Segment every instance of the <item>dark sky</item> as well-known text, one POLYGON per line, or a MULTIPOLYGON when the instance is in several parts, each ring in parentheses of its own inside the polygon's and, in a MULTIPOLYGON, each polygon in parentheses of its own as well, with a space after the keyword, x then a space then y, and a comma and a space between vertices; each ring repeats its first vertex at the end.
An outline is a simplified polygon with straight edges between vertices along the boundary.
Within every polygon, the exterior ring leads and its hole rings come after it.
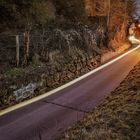
POLYGON ((136 19, 140 19, 140 0, 135 0, 135 6, 136 8, 134 12, 134 18, 136 19))

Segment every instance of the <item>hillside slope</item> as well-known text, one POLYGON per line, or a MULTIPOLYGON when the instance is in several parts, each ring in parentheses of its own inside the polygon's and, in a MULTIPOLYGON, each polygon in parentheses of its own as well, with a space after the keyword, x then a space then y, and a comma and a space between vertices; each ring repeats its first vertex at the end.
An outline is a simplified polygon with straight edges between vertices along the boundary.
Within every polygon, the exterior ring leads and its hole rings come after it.
POLYGON ((83 120, 78 123, 72 128, 71 128, 59 139, 64 140, 115 140, 136 140, 140 139, 140 87, 140 62, 130 73, 128 76, 120 85, 115 91, 111 93, 111 95, 106 98, 101 105, 97 106, 92 112, 87 114, 84 118, 83 120))
MULTIPOLYGON (((0 1, 0 12, 2 13, 0 16, 1 21, 0 26, 0 110, 8 107, 27 99, 37 96, 66 83, 90 71, 99 66, 102 62, 102 56, 107 53, 121 53, 130 47, 130 43, 126 42, 127 24, 127 20, 130 16, 130 12, 124 8, 126 3, 121 0, 115 2, 111 2, 110 17, 110 27, 107 23, 108 18, 106 14, 100 15, 97 13, 101 13, 96 9, 100 9, 103 13, 106 3, 105 1, 96 2, 96 6, 94 7, 95 13, 89 15, 85 13, 85 9, 90 1, 94 0, 88 0, 89 2, 84 2, 86 0, 73 0, 69 1, 65 0, 62 1, 58 0, 35 0, 27 1, 23 0, 17 1, 6 0, 4 1, 0 1), (30 91, 23 91, 30 85, 30 91), (122 48, 127 43, 126 49, 122 48), (121 10, 121 14, 117 12, 121 10), (15 94, 18 90, 19 94, 15 94), (127 16, 127 18, 123 18, 127 16), (19 49, 15 49, 19 47, 19 49)), ((128 8, 131 9, 132 5, 128 8)), ((91 5, 90 9, 94 5, 91 5)))

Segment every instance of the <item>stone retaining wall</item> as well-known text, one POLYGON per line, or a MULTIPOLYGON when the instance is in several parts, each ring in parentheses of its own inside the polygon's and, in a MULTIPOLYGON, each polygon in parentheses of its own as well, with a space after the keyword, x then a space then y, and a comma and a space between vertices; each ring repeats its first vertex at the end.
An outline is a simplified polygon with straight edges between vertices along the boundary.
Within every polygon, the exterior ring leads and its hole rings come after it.
POLYGON ((131 45, 127 43, 123 45, 115 51, 110 51, 102 55, 101 59, 101 63, 104 63, 117 56, 125 51, 131 47, 131 45))
POLYGON ((60 65, 62 66, 56 67, 57 66, 52 67, 52 65, 44 67, 41 67, 37 69, 33 70, 33 72, 25 73, 27 74, 22 77, 13 79, 8 79, 3 82, 3 85, 0 85, 1 86, 0 93, 1 96, 0 101, 0 109, 10 106, 18 102, 20 102, 26 99, 33 98, 31 97, 37 96, 44 93, 49 91, 66 83, 78 77, 83 75, 92 70, 114 57, 122 53, 130 47, 130 45, 126 44, 124 45, 114 52, 108 52, 104 54, 95 56, 91 56, 84 59, 82 58, 78 58, 66 64, 60 65), (32 93, 33 91, 32 89, 27 91, 30 96, 26 96, 26 91, 24 91, 24 95, 23 93, 21 89, 24 87, 28 86, 29 84, 33 84, 33 82, 36 86, 34 93, 32 93), (18 91, 18 93, 20 96, 20 99, 17 95, 15 96, 16 91, 18 91), (22 99, 21 95, 23 95, 23 97, 22 99), (22 93, 19 93, 20 90, 22 93))

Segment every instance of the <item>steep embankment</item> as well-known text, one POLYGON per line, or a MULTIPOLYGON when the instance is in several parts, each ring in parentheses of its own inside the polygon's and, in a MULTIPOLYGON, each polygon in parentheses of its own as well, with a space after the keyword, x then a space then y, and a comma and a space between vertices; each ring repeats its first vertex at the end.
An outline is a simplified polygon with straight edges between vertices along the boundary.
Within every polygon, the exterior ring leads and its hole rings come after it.
POLYGON ((108 59, 118 52, 122 52, 131 46, 130 45, 120 48, 125 42, 126 24, 121 25, 124 21, 124 15, 120 15, 124 12, 124 1, 111 2, 110 25, 113 25, 108 28, 107 23, 107 3, 102 1, 95 4, 94 6, 93 1, 75 0, 68 1, 66 0, 61 1, 59 0, 47 0, 41 2, 34 0, 25 2, 24 0, 16 1, 8 1, 0 1, 0 10, 1 14, 0 17, 2 21, 0 24, 0 31, 4 31, 4 33, 0 33, 0 109, 4 108, 27 99, 44 93, 82 75, 95 68, 108 59), (19 39, 19 49, 20 47, 19 56, 19 67, 16 67, 16 43, 14 34, 20 34, 19 39), (85 8, 93 9, 90 14, 86 15, 85 8), (102 55, 106 53, 110 52, 112 53, 105 55, 102 59, 102 55), (5 33, 6 28, 9 33, 5 33), (117 13, 121 10, 121 14, 117 13), (115 20, 111 17, 115 17, 115 20), (112 24, 111 21, 114 21, 112 24))
POLYGON ((139 88, 140 82, 140 62, 130 73, 129 75, 112 94, 105 99, 102 104, 98 106, 90 113, 85 116, 84 119, 77 124, 73 127, 68 130, 67 131, 62 138, 59 139, 63 140, 94 140, 110 140, 114 139, 125 140, 136 140, 140 139, 140 133, 139 135, 140 129, 140 86, 139 88))
MULTIPOLYGON (((109 50, 104 43, 106 42, 106 29, 103 24, 96 22, 98 23, 91 27, 79 24, 69 25, 64 25, 67 27, 51 27, 47 28, 45 32, 42 34, 40 32, 34 33, 30 36, 30 54, 29 65, 25 67, 15 68, 10 69, 6 67, 2 69, 2 73, 0 76, 1 83, 0 81, 0 105, 3 109, 3 107, 11 105, 16 102, 19 102, 29 97, 36 96, 50 90, 51 89, 59 86, 93 69, 98 66, 101 62, 101 56, 103 52, 109 50)), ((6 39, 0 38, 1 46, 0 51, 3 57, 0 57, 0 62, 8 66, 12 65, 12 63, 15 63, 15 49, 14 38, 12 39, 13 43, 7 44, 6 39), (11 57, 8 56, 8 54, 14 54, 11 57), (2 50, 7 50, 7 54, 5 51, 2 50)), ((24 40, 23 36, 20 36, 20 65, 24 64, 24 58, 23 51, 24 45, 23 40, 24 40)))
MULTIPOLYGON (((118 49, 114 50, 106 46, 107 40, 106 31, 106 27, 102 26, 105 21, 103 17, 102 22, 95 18, 97 21, 93 26, 82 25, 82 24, 67 25, 68 28, 56 27, 50 27, 41 35, 39 31, 35 33, 30 36, 30 54, 29 65, 25 67, 15 68, 8 68, 16 63, 14 58, 16 57, 15 50, 14 37, 11 44, 7 44, 6 39, 1 38, 1 44, 0 53, 2 54, 0 57, 0 63, 2 67, 0 77, 0 109, 10 106, 14 104, 33 97, 44 93, 61 85, 92 70, 112 57, 118 52, 122 53, 122 52, 130 47, 129 43, 123 46, 118 49)), ((24 64, 24 58, 23 51, 24 45, 23 40, 23 36, 20 36, 20 65, 24 64)))

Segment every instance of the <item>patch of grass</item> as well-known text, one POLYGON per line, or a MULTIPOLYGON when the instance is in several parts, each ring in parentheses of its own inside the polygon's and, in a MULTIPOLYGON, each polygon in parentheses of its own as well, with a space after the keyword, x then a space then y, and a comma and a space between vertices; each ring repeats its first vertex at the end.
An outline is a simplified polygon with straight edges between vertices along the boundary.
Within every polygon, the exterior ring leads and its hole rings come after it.
POLYGON ((32 63, 31 64, 35 67, 41 66, 42 64, 42 62, 40 60, 40 56, 39 55, 35 53, 32 59, 32 63))
POLYGON ((5 72, 5 74, 6 76, 11 78, 12 77, 19 77, 25 74, 25 72, 23 68, 14 68, 12 69, 11 69, 5 72))

